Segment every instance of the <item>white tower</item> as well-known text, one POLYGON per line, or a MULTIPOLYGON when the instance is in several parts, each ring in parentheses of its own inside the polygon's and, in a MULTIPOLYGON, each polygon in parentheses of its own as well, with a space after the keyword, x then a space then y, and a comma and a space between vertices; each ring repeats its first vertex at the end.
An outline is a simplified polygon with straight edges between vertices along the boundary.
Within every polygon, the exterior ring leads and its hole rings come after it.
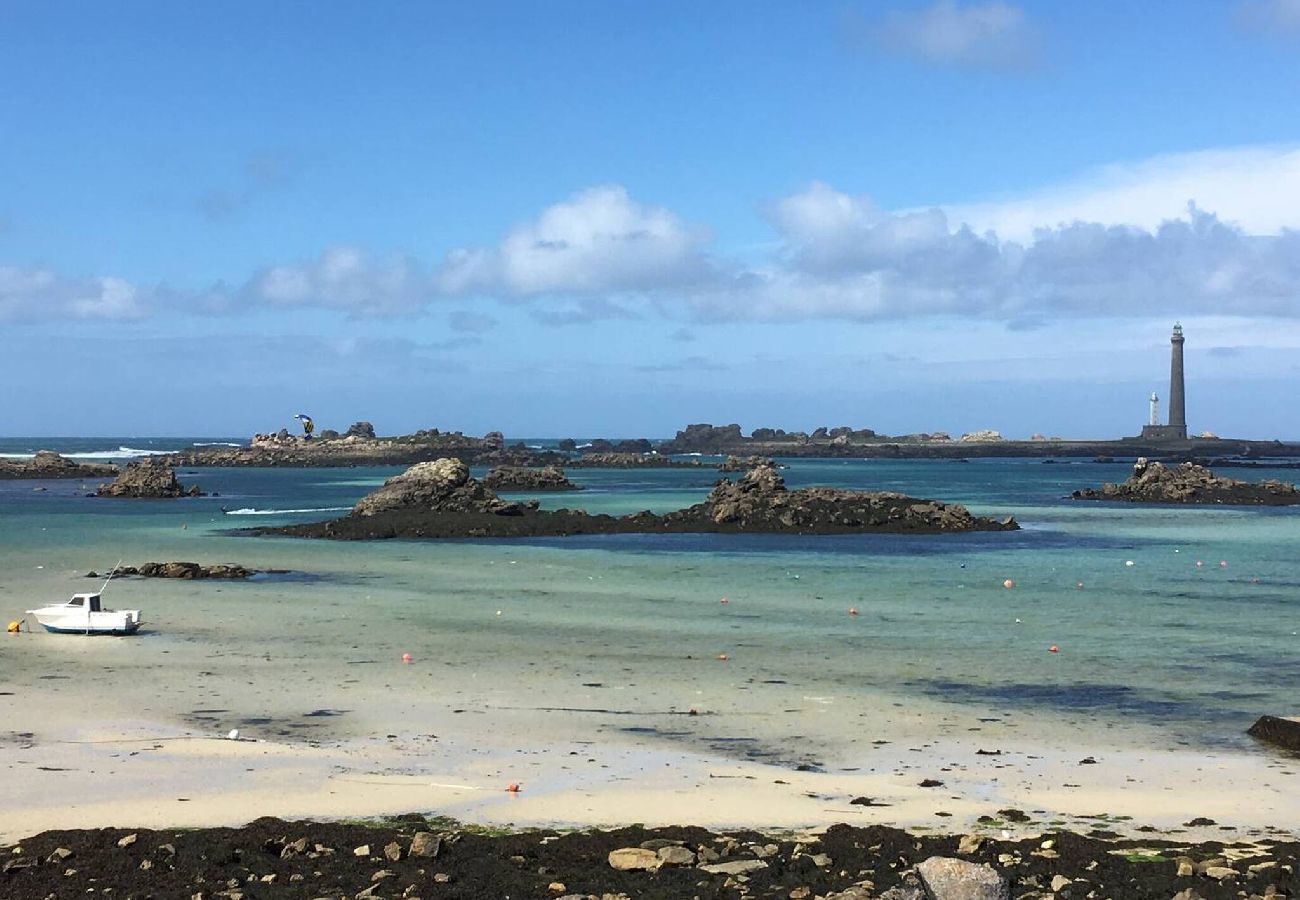
POLYGON ((1158 424, 1159 400, 1157 395, 1154 391, 1150 397, 1149 425, 1154 426, 1158 424))

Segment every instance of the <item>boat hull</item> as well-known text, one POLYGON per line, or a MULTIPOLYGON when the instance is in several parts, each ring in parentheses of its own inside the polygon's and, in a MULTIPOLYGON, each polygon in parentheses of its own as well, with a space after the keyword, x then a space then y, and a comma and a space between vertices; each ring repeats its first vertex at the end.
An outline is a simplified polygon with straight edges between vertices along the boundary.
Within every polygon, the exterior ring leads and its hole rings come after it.
POLYGON ((43 628, 49 633, 66 634, 125 636, 135 634, 141 625, 137 622, 133 622, 120 627, 113 627, 93 626, 88 629, 84 626, 70 627, 41 623, 43 628))

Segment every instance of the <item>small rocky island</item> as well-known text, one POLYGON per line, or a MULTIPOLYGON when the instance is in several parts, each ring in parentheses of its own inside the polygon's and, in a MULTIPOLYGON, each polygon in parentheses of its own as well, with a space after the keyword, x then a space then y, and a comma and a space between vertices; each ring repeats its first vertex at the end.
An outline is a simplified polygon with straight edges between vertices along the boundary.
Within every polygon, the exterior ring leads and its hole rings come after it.
POLYGON ((68 459, 53 451, 42 450, 37 452, 29 459, 0 458, 0 480, 37 479, 77 479, 113 477, 118 473, 117 467, 111 464, 80 462, 68 459))
POLYGON ((492 468, 485 476, 483 480, 484 485, 495 491, 539 492, 578 491, 583 487, 571 481, 560 467, 553 465, 541 467, 503 465, 492 468))
POLYGON ((735 481, 719 480, 703 502, 665 515, 643 512, 620 517, 596 515, 579 510, 540 511, 537 501, 522 503, 503 500, 486 485, 470 476, 469 468, 459 459, 446 458, 417 464, 360 500, 346 517, 320 523, 251 529, 251 533, 339 539, 521 537, 632 533, 781 533, 785 534, 936 533, 1015 530, 1019 527, 1011 517, 1000 520, 975 516, 962 506, 912 498, 893 492, 863 492, 821 487, 788 490, 773 465, 759 465, 735 481))
POLYGON ((84 577, 91 578, 108 577, 112 578, 135 577, 192 580, 215 579, 240 580, 249 578, 259 572, 237 564, 222 563, 206 565, 187 561, 173 561, 169 562, 147 562, 137 566, 119 566, 106 576, 92 570, 84 577))
POLYGON ((1076 490, 1071 495, 1074 499, 1176 504, 1215 504, 1280 506, 1300 504, 1300 490, 1292 484, 1275 480, 1249 482, 1218 476, 1205 467, 1189 462, 1171 466, 1138 458, 1132 475, 1121 484, 1107 483, 1100 488, 1076 490))
POLYGON ((102 497, 120 497, 142 499, 165 499, 204 496, 197 484, 187 488, 178 481, 172 468, 161 461, 149 460, 130 463, 120 473, 114 481, 98 485, 96 495, 102 497))

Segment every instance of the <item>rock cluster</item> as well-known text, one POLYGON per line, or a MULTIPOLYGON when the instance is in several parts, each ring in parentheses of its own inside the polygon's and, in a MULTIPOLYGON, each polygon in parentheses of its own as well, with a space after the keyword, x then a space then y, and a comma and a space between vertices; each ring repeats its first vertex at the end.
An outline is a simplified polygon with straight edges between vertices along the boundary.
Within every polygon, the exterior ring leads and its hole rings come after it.
POLYGON ((187 488, 178 481, 171 466, 156 459, 129 463, 112 482, 100 484, 95 493, 102 497, 146 498, 155 499, 203 496, 203 491, 196 485, 187 488))
POLYGON ((775 462, 770 457, 756 456, 741 457, 730 455, 718 466, 719 471, 726 472, 744 472, 760 466, 776 466, 775 462))
POLYGON ((702 503, 662 515, 645 512, 619 517, 589 514, 580 510, 540 511, 538 501, 521 504, 501 500, 489 487, 471 477, 468 466, 458 459, 442 459, 413 466, 358 502, 349 515, 327 522, 255 529, 253 533, 344 539, 478 537, 521 537, 585 534, 748 532, 810 534, 838 534, 864 532, 919 533, 1014 530, 1019 527, 1011 517, 998 521, 973 515, 964 507, 887 492, 874 493, 824 488, 788 489, 772 464, 758 465, 736 481, 720 480, 702 503))
POLYGON ((581 486, 572 482, 559 466, 532 467, 504 465, 492 468, 483 479, 483 484, 492 490, 533 492, 544 491, 571 491, 582 490, 581 486))
MULTIPOLYGON (((204 579, 246 579, 258 573, 237 564, 222 564, 204 565, 192 562, 174 561, 170 562, 146 562, 137 567, 131 566, 118 566, 113 573, 113 577, 136 576, 150 578, 167 578, 193 580, 204 579)), ((86 577, 101 577, 98 573, 91 571, 86 577)))
POLYGON ((789 491, 774 465, 769 462, 751 469, 737 481, 720 480, 703 503, 666 516, 671 521, 677 518, 688 521, 704 517, 722 530, 815 533, 846 532, 866 530, 934 532, 985 530, 1013 530, 1019 527, 1011 517, 998 521, 974 516, 963 506, 930 500, 918 500, 895 492, 866 492, 817 487, 789 491))
POLYGON ((1247 482, 1214 475, 1211 470, 1190 462, 1170 467, 1158 462, 1149 462, 1144 458, 1138 458, 1130 477, 1120 484, 1106 483, 1099 489, 1075 490, 1071 496, 1075 499, 1182 504, 1287 505, 1300 504, 1300 489, 1289 483, 1274 480, 1247 482))
POLYGON ((8 480, 19 479, 91 478, 112 477, 119 471, 115 465, 98 463, 81 463, 67 459, 54 451, 43 450, 36 452, 31 459, 13 459, 0 457, 0 479, 8 480))
POLYGON ((696 460, 679 460, 657 453, 621 452, 588 452, 566 464, 573 468, 606 468, 621 469, 644 468, 699 468, 702 464, 696 460))
POLYGON ((753 832, 718 834, 696 827, 597 829, 486 834, 412 814, 377 823, 315 822, 260 818, 240 828, 146 830, 106 829, 49 831, 0 848, 0 889, 5 897, 194 897, 251 900, 265 897, 328 898, 551 897, 561 900, 650 900, 692 897, 748 897, 761 900, 1079 900, 1086 898, 1252 900, 1295 896, 1300 843, 1279 835, 1246 843, 1106 839, 1059 832, 1035 838, 959 840, 955 834, 915 834, 884 826, 834 826, 817 835, 771 837, 753 832))
POLYGON ((351 515, 357 517, 371 517, 393 510, 416 510, 429 513, 464 513, 517 514, 523 510, 519 504, 510 504, 499 499, 493 491, 471 477, 468 465, 456 458, 442 458, 436 460, 418 463, 399 475, 389 479, 380 488, 364 497, 353 507, 351 515))
POLYGON ((983 429, 961 435, 960 442, 973 443, 1000 442, 1004 440, 1002 436, 998 431, 989 429, 983 429))

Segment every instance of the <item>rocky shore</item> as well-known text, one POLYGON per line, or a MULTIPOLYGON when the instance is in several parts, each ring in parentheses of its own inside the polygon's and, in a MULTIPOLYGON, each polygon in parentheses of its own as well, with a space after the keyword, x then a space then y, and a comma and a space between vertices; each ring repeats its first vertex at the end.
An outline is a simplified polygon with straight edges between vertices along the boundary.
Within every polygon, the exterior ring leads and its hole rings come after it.
POLYGON ((1122 483, 1106 483, 1101 488, 1076 490, 1071 495, 1074 499, 1177 504, 1217 504, 1278 506, 1300 504, 1300 489, 1289 483, 1273 480, 1249 482, 1217 476, 1207 468, 1191 463, 1170 466, 1140 458, 1134 466, 1132 475, 1122 483))
POLYGON ((735 481, 719 480, 704 502, 664 515, 643 512, 621 517, 594 515, 578 510, 541 511, 536 501, 521 503, 502 500, 489 487, 471 477, 467 466, 455 458, 417 464, 359 501, 347 516, 326 522, 254 529, 250 533, 345 539, 488 537, 523 537, 629 533, 752 533, 831 534, 874 532, 897 533, 935 533, 1013 530, 1019 527, 1012 518, 1000 520, 974 516, 965 507, 888 492, 864 492, 825 488, 807 488, 789 491, 773 465, 759 465, 735 481))
POLYGON ((483 480, 484 485, 495 491, 541 492, 546 491, 573 491, 582 490, 581 486, 572 482, 558 466, 533 467, 521 466, 497 466, 488 471, 483 480))
POLYGON ((166 499, 204 496, 202 491, 196 484, 187 488, 178 481, 171 466, 159 460, 132 462, 124 467, 113 482, 99 484, 95 494, 100 497, 109 497, 147 499, 166 499))
POLYGON ((375 437, 373 427, 368 422, 357 422, 343 435, 327 430, 313 440, 291 435, 285 430, 270 435, 256 434, 246 447, 202 447, 171 454, 161 459, 176 466, 231 467, 340 467, 405 465, 446 457, 477 461, 502 449, 503 439, 499 433, 493 432, 481 438, 467 437, 459 432, 443 433, 434 428, 399 437, 375 437))
POLYGON ((1141 900, 1283 900, 1300 892, 1300 842, 1266 837, 1197 843, 1156 838, 1124 841, 1100 829, 1091 836, 1062 831, 1015 839, 997 838, 997 824, 967 836, 913 833, 889 827, 836 825, 817 835, 768 835, 751 831, 720 834, 697 827, 492 833, 414 814, 374 823, 344 823, 258 819, 242 827, 175 830, 114 829, 47 831, 1 849, 0 893, 12 899, 93 896, 262 900, 266 898, 557 898, 563 900, 663 900, 734 898, 797 900, 1082 900, 1087 897, 1141 900))
POLYGON ((43 450, 36 452, 31 459, 13 459, 0 457, 0 480, 37 479, 83 479, 113 477, 119 472, 117 466, 111 464, 80 462, 67 459, 56 452, 43 450))

